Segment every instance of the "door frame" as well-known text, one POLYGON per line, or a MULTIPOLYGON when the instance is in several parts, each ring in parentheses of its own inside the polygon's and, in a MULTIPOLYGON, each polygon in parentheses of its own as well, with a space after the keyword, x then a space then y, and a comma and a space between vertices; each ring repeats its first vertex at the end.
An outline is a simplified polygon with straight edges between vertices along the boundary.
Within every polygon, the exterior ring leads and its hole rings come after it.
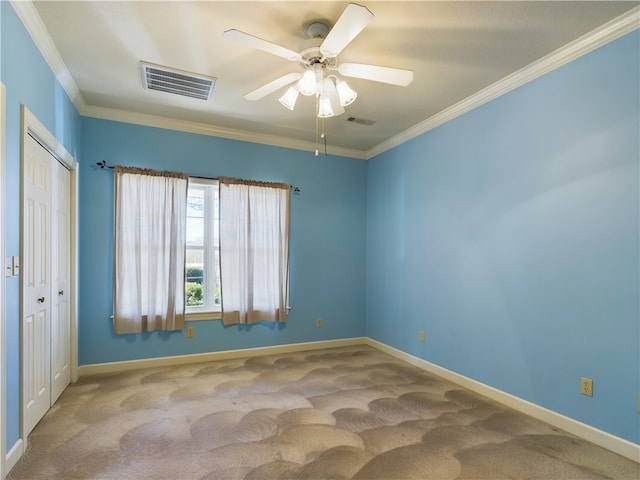
MULTIPOLYGON (((0 276, 0 479, 5 479, 6 437, 6 382, 5 377, 6 343, 5 336, 6 308, 5 271, 0 276)), ((6 253, 5 244, 6 233, 5 212, 5 154, 6 100, 5 85, 0 81, 0 258, 4 263, 6 253)), ((4 271, 5 265, 3 262, 2 266, 4 271)))
MULTIPOLYGON (((77 221, 78 217, 78 189, 79 165, 75 159, 26 106, 22 104, 21 163, 21 184, 24 193, 25 169, 25 143, 28 134, 32 137, 41 145, 58 161, 70 170, 70 225, 71 229, 70 236, 70 338, 71 356, 70 362, 71 372, 71 381, 76 382, 78 378, 78 342, 77 313, 77 287, 78 277, 77 273, 78 233, 77 221)), ((24 413, 24 406, 21 401, 20 408, 23 454, 28 446, 28 432, 25 432, 24 413)), ((24 232, 24 194, 21 196, 21 232, 24 232)), ((24 293, 24 276, 22 276, 21 289, 21 305, 20 320, 22 329, 22 300, 24 293)), ((21 364, 21 382, 24 377, 23 372, 24 365, 21 364)), ((21 259, 24 255, 22 238, 21 243, 21 259)), ((25 345, 21 345, 22 351, 25 345)))

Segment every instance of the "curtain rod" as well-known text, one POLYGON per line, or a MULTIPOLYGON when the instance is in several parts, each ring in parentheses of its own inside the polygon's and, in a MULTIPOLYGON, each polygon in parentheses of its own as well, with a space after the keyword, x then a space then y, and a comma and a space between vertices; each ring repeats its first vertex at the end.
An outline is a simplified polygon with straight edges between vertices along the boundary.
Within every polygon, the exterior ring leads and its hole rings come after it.
MULTIPOLYGON (((106 161, 102 159, 102 161, 96 163, 100 168, 101 169, 114 169, 115 167, 116 166, 107 165, 106 161)), ((195 178, 213 180, 219 180, 219 178, 217 177, 208 177, 192 175, 189 175, 190 177, 195 178)), ((289 185, 291 189, 292 192, 296 193, 300 193, 301 191, 299 187, 293 185, 289 185)))

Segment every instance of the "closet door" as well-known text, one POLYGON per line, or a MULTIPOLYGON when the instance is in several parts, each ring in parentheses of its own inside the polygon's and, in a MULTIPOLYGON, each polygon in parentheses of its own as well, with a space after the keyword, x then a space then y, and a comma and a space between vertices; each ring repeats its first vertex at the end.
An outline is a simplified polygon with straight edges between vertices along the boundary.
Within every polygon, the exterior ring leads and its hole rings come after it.
POLYGON ((49 408, 51 403, 50 377, 50 356, 51 274, 50 270, 51 244, 51 204, 52 200, 51 183, 52 156, 30 136, 26 134, 24 149, 24 162, 23 247, 22 264, 23 286, 23 322, 22 327, 23 349, 23 431, 30 432, 49 408))
POLYGON ((71 358, 70 339, 70 225, 70 172, 61 164, 54 159, 53 163, 54 179, 53 183, 52 222, 52 255, 51 270, 52 274, 51 315, 51 406, 70 383, 70 362, 71 358))
POLYGON ((70 231, 71 193, 70 172, 31 136, 26 135, 24 149, 24 211, 23 262, 23 420, 23 431, 28 434, 57 399, 70 382, 71 339, 70 324, 70 231))

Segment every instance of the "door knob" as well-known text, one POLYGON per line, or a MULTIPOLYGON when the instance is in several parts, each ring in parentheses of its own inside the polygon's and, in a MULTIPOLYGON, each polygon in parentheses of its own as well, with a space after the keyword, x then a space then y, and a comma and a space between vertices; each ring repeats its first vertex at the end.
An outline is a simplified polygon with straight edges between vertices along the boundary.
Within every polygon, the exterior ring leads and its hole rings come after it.
POLYGON ((40 303, 44 303, 45 299, 45 297, 40 297, 39 299, 38 297, 38 302, 40 303))
POLYGON ((58 290, 58 295, 60 295, 60 296, 64 295, 64 290, 60 290, 59 292, 58 290))

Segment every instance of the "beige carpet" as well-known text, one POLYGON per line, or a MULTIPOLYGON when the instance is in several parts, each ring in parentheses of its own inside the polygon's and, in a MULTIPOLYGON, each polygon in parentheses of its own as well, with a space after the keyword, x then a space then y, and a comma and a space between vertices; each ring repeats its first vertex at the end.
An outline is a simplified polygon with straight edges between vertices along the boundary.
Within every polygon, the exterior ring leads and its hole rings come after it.
POLYGON ((28 451, 7 478, 12 479, 185 479, 245 480, 308 479, 636 479, 640 478, 640 465, 511 410, 368 347, 351 347, 310 352, 294 353, 88 377, 69 387, 32 433, 28 451))

